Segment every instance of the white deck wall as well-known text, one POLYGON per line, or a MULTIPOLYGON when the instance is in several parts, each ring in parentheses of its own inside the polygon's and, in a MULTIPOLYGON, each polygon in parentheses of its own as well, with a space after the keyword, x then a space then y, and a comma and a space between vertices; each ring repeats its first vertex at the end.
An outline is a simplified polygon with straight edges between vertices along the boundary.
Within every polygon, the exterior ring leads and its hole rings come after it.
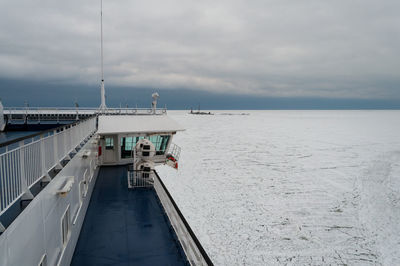
POLYGON ((73 253, 80 231, 93 188, 96 181, 98 170, 95 166, 97 146, 91 138, 83 147, 50 183, 40 192, 17 218, 0 237, 0 265, 38 265, 43 255, 47 253, 47 265, 69 265, 72 258, 73 253), (69 239, 66 246, 62 245, 61 218, 68 206, 70 206, 70 228, 69 239), (57 195, 57 192, 71 175, 75 179, 71 191, 64 198, 57 195), (81 182, 86 178, 88 181, 86 197, 82 197, 83 201, 81 206, 80 199, 80 193, 85 193, 79 189, 85 186, 81 182), (90 153, 87 158, 83 158, 82 154, 89 149, 90 153))

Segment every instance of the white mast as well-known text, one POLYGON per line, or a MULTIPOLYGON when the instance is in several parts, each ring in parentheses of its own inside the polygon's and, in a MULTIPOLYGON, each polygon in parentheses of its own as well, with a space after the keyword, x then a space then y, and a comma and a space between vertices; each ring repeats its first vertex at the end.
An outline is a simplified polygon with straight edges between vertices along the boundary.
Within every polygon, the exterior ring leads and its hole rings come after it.
POLYGON ((103 62, 103 29, 102 16, 103 18, 102 11, 102 0, 101 1, 101 103, 100 108, 103 112, 106 108, 105 97, 104 77, 103 62))

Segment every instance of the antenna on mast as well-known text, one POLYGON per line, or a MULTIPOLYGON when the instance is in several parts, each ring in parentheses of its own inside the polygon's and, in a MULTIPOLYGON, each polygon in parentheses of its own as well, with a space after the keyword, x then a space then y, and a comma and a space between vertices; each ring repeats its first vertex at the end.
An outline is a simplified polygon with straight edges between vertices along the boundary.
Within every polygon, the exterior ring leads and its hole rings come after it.
POLYGON ((106 108, 105 97, 104 79, 104 75, 103 56, 103 24, 102 20, 103 16, 102 11, 102 0, 101 1, 101 13, 100 11, 101 19, 101 103, 100 108, 103 112, 106 108))

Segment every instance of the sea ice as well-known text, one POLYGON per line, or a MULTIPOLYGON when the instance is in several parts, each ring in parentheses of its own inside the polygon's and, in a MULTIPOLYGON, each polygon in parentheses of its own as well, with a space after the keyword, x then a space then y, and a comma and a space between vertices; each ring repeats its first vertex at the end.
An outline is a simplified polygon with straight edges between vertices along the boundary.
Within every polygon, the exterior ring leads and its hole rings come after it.
POLYGON ((216 265, 400 265, 400 111, 245 111, 246 116, 231 116, 223 115, 205 116, 190 115, 182 111, 169 111, 170 115, 188 130, 177 134, 174 141, 183 148, 178 171, 162 166, 157 169, 187 220, 216 265))

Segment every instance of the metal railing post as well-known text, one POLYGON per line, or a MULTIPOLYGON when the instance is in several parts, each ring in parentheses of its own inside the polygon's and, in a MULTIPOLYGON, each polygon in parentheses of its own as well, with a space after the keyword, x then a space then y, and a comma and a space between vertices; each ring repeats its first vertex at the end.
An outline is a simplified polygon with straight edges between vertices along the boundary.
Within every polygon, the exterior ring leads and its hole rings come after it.
POLYGON ((58 156, 58 143, 57 141, 58 137, 57 130, 54 130, 53 139, 54 155, 54 164, 58 164, 59 163, 58 156))
POLYGON ((65 154, 67 150, 66 137, 67 139, 66 132, 66 127, 64 127, 62 133, 63 131, 62 135, 63 133, 63 150, 62 154, 65 156, 62 158, 60 159, 62 159, 66 156, 63 154, 65 154))
POLYGON ((4 176, 4 178, 0 178, 0 187, 1 185, 0 193, 0 211, 4 209, 6 205, 6 201, 5 190, 6 192, 5 185, 5 173, 6 169, 4 168, 3 167, 3 159, 4 158, 0 157, 0 176, 4 176))
POLYGON ((48 182, 52 181, 51 180, 49 176, 46 168, 45 155, 44 136, 42 135, 44 134, 40 135, 40 149, 41 161, 42 171, 43 181, 48 182))
POLYGON ((23 184, 23 189, 26 190, 27 188, 25 176, 25 171, 24 152, 23 145, 24 147, 24 142, 22 141, 20 142, 19 143, 19 151, 20 163, 20 167, 21 175, 20 173, 21 178, 22 186, 23 184))
POLYGON ((20 148, 19 150, 20 156, 20 172, 21 170, 20 180, 21 186, 23 190, 21 190, 25 193, 23 194, 21 199, 24 200, 29 200, 33 199, 33 196, 28 187, 26 178, 25 165, 25 156, 24 152, 25 152, 24 142, 22 140, 19 144, 20 148))

